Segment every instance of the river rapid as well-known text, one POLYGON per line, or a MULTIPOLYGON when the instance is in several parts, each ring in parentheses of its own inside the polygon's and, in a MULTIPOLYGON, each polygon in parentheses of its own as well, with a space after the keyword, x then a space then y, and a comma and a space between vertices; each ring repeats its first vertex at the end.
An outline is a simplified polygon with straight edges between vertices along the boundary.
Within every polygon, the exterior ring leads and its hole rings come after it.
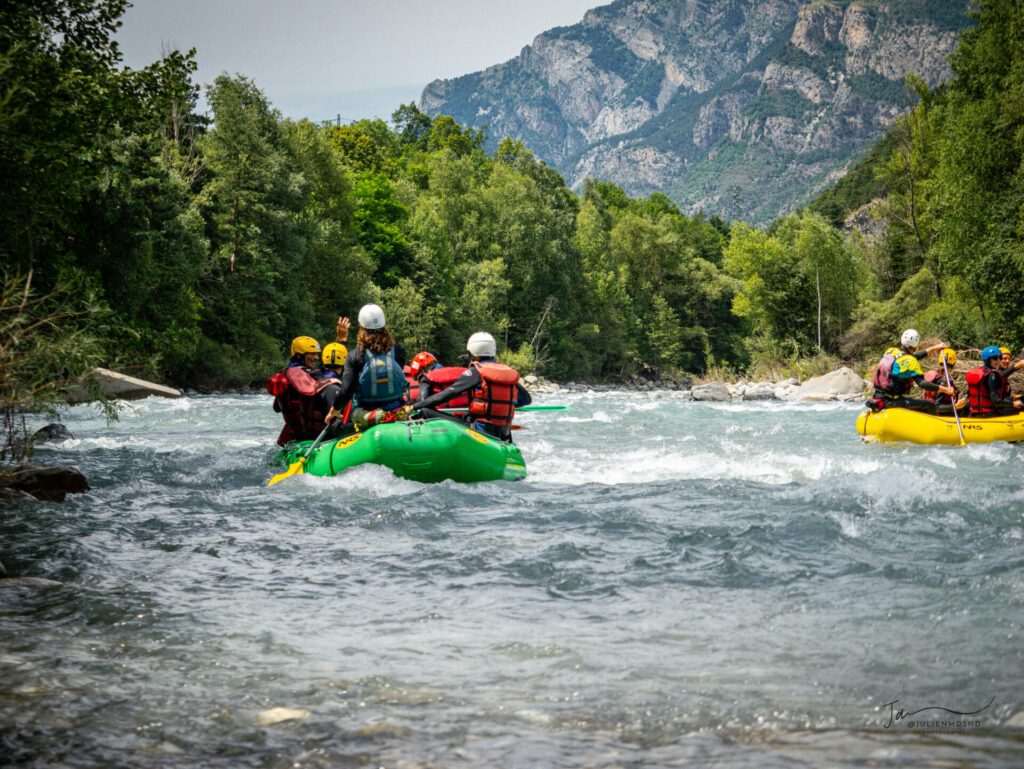
POLYGON ((60 503, 21 503, 0 508, 0 558, 13 575, 43 577, 63 584, 0 588, 0 765, 83 767, 558 767, 1021 766, 1023 761, 1024 637, 1024 449, 1003 443, 952 448, 862 444, 853 429, 858 405, 777 403, 715 404, 655 399, 634 392, 540 396, 539 404, 568 403, 572 412, 520 414, 517 438, 530 474, 520 483, 422 485, 369 465, 335 478, 295 477, 269 488, 279 423, 267 396, 206 396, 134 402, 111 424, 86 405, 64 415, 73 437, 39 449, 35 461, 78 466, 93 490, 60 503))

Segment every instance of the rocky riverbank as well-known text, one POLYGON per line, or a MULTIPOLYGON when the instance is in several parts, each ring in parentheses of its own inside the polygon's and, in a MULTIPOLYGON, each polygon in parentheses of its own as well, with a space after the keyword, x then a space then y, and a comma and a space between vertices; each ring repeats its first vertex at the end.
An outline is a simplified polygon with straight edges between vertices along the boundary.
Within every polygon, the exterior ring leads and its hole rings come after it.
POLYGON ((870 384, 847 366, 801 383, 796 377, 774 382, 723 383, 715 382, 695 384, 689 379, 667 380, 650 380, 635 376, 626 382, 594 384, 570 382, 556 383, 532 374, 523 378, 524 386, 533 393, 550 394, 563 394, 577 392, 635 391, 656 398, 719 402, 742 401, 862 401, 870 384))

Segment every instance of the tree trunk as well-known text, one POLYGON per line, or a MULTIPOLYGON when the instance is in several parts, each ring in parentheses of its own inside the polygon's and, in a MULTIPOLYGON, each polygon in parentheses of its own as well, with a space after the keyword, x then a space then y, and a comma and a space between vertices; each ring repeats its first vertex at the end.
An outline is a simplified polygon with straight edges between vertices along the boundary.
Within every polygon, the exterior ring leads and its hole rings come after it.
POLYGON ((822 351, 822 298, 820 284, 820 269, 816 264, 816 282, 818 306, 817 319, 817 344, 819 351, 822 351))

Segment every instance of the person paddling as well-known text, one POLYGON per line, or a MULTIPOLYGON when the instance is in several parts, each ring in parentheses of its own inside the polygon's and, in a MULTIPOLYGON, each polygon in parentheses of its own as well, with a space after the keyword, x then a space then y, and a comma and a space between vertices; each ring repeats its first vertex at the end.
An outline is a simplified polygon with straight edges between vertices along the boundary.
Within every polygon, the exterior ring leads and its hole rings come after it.
MULTIPOLYGON (((954 408, 961 413, 967 404, 967 398, 961 398, 954 403, 954 396, 934 391, 925 390, 923 398, 934 404, 935 413, 941 415, 947 415, 952 413, 954 408)), ((944 348, 939 355, 939 368, 927 371, 924 376, 925 381, 935 384, 946 382, 946 372, 950 371, 950 380, 952 376, 952 372, 957 360, 956 351, 951 348, 944 348)))
POLYGON ((511 442, 511 427, 516 407, 530 405, 532 397, 519 381, 519 374, 513 369, 496 361, 496 343, 492 335, 486 332, 477 332, 470 336, 467 342, 467 350, 472 358, 468 369, 449 387, 440 392, 420 400, 406 408, 418 411, 427 418, 448 417, 434 409, 464 394, 468 396, 467 421, 477 428, 506 442, 511 442))
POLYGON ((967 372, 966 376, 971 417, 986 417, 1015 414, 1023 407, 1020 397, 1015 399, 1009 393, 1008 377, 1012 372, 1024 366, 1024 359, 1007 368, 1003 368, 1002 359, 1003 353, 999 347, 989 346, 982 351, 983 365, 967 372))
POLYGON ((312 440, 320 434, 326 425, 325 416, 340 391, 340 381, 336 374, 321 368, 321 347, 313 337, 301 336, 292 340, 290 361, 284 370, 273 375, 267 382, 267 389, 275 398, 273 406, 274 411, 282 414, 285 424, 276 442, 282 446, 292 441, 312 440))
POLYGON ((406 384, 403 368, 406 358, 405 349, 396 342, 387 327, 383 309, 374 303, 361 308, 358 316, 359 330, 356 349, 350 352, 346 358, 341 379, 341 392, 326 417, 329 422, 339 416, 341 409, 355 396, 355 405, 351 415, 353 421, 361 430, 380 423, 403 418, 402 399, 406 384))
POLYGON ((874 403, 876 408, 902 408, 930 412, 935 408, 931 401, 920 398, 912 398, 907 395, 915 383, 926 391, 955 397, 955 390, 948 386, 926 381, 919 361, 929 355, 947 347, 943 342, 920 350, 920 337, 916 329, 906 329, 901 336, 900 346, 888 349, 876 368, 874 376, 874 403))
POLYGON ((422 389, 421 383, 423 378, 432 370, 441 367, 435 356, 427 351, 422 351, 414 356, 410 364, 404 367, 403 371, 407 382, 407 389, 405 400, 409 403, 414 402, 420 398, 422 389))

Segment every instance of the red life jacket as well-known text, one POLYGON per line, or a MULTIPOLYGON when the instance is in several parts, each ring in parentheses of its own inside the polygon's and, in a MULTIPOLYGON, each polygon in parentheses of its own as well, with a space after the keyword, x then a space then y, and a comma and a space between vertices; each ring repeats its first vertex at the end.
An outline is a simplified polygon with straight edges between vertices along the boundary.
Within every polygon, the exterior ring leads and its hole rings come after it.
MULTIPOLYGON (((441 391, 453 385, 460 376, 468 370, 464 367, 443 367, 426 372, 425 378, 429 384, 429 390, 421 393, 422 398, 428 397, 441 391)), ((469 406, 469 396, 464 394, 451 399, 446 403, 446 407, 456 408, 469 406)))
POLYGON ((994 370, 982 365, 967 372, 965 376, 968 388, 968 397, 971 416, 977 415, 981 416, 996 413, 996 409, 989 396, 988 389, 985 385, 986 376, 994 370))
POLYGON ((328 385, 341 383, 334 377, 321 377, 320 372, 310 370, 300 366, 291 366, 273 375, 267 382, 267 390, 275 396, 274 410, 282 414, 285 424, 276 442, 282 446, 293 440, 307 440, 315 437, 325 428, 325 415, 323 400, 317 397, 328 385))
POLYGON ((413 373, 409 365, 403 366, 403 371, 407 383, 407 387, 405 392, 404 399, 405 403, 413 403, 420 399, 420 388, 419 381, 413 373))
MULTIPOLYGON (((949 405, 953 404, 953 400, 950 396, 936 392, 924 390, 923 398, 939 405, 949 405)), ((925 381, 932 383, 941 384, 944 377, 943 372, 934 369, 925 373, 924 377, 925 381)))
POLYGON ((513 419, 518 394, 516 385, 519 379, 518 372, 504 364, 493 362, 474 362, 470 365, 479 372, 482 381, 480 387, 470 392, 469 413, 477 419, 496 425, 510 425, 513 419))

